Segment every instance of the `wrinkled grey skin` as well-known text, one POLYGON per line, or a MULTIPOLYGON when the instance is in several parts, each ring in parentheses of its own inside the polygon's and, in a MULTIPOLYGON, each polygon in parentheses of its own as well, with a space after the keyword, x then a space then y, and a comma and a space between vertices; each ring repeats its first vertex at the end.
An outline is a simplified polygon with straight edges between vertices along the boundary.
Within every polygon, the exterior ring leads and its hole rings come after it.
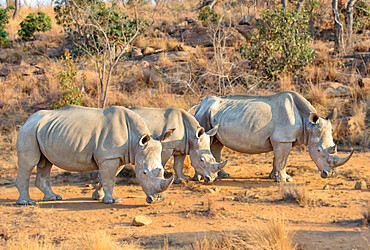
POLYGON ((227 162, 217 163, 210 151, 210 135, 215 135, 218 129, 218 125, 206 132, 199 124, 194 117, 184 110, 177 108, 169 108, 165 109, 140 107, 129 108, 140 116, 146 124, 153 137, 158 138, 162 143, 162 165, 165 165, 171 156, 174 155, 174 168, 177 178, 174 183, 179 183, 183 180, 187 182, 188 180, 183 174, 183 164, 186 155, 189 155, 193 166, 206 182, 212 182, 217 176, 217 172, 225 166, 227 162))
POLYGON ((318 168, 321 172, 321 177, 326 178, 334 168, 342 165, 349 160, 353 152, 347 158, 341 158, 336 155, 336 147, 333 141, 331 125, 329 118, 322 118, 317 115, 316 111, 308 101, 298 93, 289 91, 283 91, 273 95, 263 96, 256 96, 242 95, 219 97, 208 97, 200 103, 195 113, 195 117, 205 129, 210 129, 217 124, 221 124, 216 136, 211 138, 211 150, 217 161, 221 160, 221 150, 225 146, 239 152, 254 154, 274 151, 273 169, 268 177, 277 181, 292 181, 292 178, 287 174, 285 169, 288 156, 292 147, 304 144, 308 146, 310 156, 318 168))
POLYGON ((167 180, 163 179, 163 168, 161 164, 161 142, 151 139, 150 133, 141 118, 133 112, 123 107, 114 107, 103 109, 86 108, 77 106, 69 106, 64 108, 52 111, 40 111, 31 116, 19 131, 16 145, 18 156, 18 173, 16 183, 20 195, 16 203, 22 205, 31 205, 36 203, 29 197, 29 183, 32 170, 37 165, 36 185, 44 194, 43 200, 49 201, 62 199, 60 195, 55 194, 50 187, 50 172, 53 164, 65 170, 81 172, 99 170, 102 184, 105 195, 103 199, 103 203, 113 203, 120 199, 113 192, 116 172, 120 165, 130 163, 135 165, 135 170, 141 185, 147 196, 147 201, 164 199, 161 193, 167 189, 173 181, 174 177, 167 180))

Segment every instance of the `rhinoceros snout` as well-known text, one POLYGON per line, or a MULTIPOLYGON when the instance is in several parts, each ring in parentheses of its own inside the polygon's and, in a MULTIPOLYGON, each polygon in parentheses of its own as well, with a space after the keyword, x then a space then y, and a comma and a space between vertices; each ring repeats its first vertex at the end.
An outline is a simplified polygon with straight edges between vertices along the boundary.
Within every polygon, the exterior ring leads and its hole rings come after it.
POLYGON ((211 177, 207 175, 208 176, 204 176, 204 178, 203 178, 206 183, 210 182, 211 181, 211 177))
POLYGON ((327 178, 329 174, 329 172, 325 170, 322 170, 321 175, 322 178, 327 178))
POLYGON ((146 202, 150 204, 153 203, 158 203, 164 201, 167 197, 168 196, 164 193, 158 193, 154 195, 148 195, 146 199, 146 202))

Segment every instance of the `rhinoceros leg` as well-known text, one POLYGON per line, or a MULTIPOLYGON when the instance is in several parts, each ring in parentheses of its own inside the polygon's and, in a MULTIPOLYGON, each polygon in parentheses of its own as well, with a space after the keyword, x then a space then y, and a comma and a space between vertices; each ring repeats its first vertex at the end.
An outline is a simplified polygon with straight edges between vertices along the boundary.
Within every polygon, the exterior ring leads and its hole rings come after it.
POLYGON ((45 201, 49 201, 62 200, 62 196, 55 194, 52 190, 50 186, 50 174, 52 166, 52 163, 49 161, 43 156, 42 155, 40 161, 37 165, 37 172, 35 184, 44 194, 43 200, 45 201))
MULTIPOLYGON (((99 181, 98 186, 94 192, 93 191, 92 198, 96 200, 100 200, 103 199, 104 195, 104 193, 101 182, 101 178, 99 174, 99 181)), ((112 196, 115 203, 122 202, 121 198, 113 191, 113 192, 112 196)), ((119 167, 116 173, 116 177, 118 175, 125 166, 126 165, 123 165, 119 167)))
MULTIPOLYGON (((221 144, 218 140, 212 144, 211 147, 211 151, 213 155, 218 163, 221 163, 221 153, 224 146, 225 145, 221 144)), ((232 176, 224 171, 222 168, 218 173, 218 175, 217 179, 224 179, 231 178, 232 176)))
POLYGON ((101 177, 101 184, 103 188, 104 194, 102 201, 104 203, 110 204, 115 202, 119 202, 120 199, 115 200, 113 196, 113 191, 115 183, 115 178, 118 168, 119 170, 120 164, 120 159, 114 159, 110 160, 106 160, 102 162, 99 166, 99 173, 101 177))
POLYGON ((189 181, 183 174, 183 164, 186 156, 185 154, 181 154, 179 155, 174 155, 174 170, 177 178, 176 179, 174 182, 175 184, 179 184, 182 183, 183 179, 185 182, 189 182, 189 181))
POLYGON ((273 169, 270 174, 269 178, 273 179, 277 182, 290 182, 294 180, 286 173, 286 165, 288 157, 292 148, 292 143, 272 143, 274 155, 273 162, 273 169))

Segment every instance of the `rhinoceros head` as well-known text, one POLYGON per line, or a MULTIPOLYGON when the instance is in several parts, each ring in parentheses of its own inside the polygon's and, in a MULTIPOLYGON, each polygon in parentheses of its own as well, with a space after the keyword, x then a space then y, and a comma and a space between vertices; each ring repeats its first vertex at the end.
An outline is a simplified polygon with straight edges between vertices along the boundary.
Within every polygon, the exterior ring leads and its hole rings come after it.
POLYGON ((338 167, 344 164, 349 160, 353 153, 353 151, 345 158, 338 157, 336 153, 337 153, 336 145, 334 144, 332 134, 332 128, 330 120, 334 112, 333 112, 326 118, 319 117, 316 113, 311 113, 309 116, 307 126, 306 126, 308 134, 308 145, 309 153, 312 159, 315 163, 318 168, 321 172, 321 177, 324 178, 328 177, 334 168, 338 167))
POLYGON ((214 181, 217 176, 217 172, 223 168, 226 165, 227 161, 220 163, 216 162, 216 161, 212 154, 210 150, 210 136, 214 136, 217 132, 219 125, 217 125, 206 133, 203 127, 198 127, 194 135, 188 135, 192 138, 189 138, 190 142, 189 152, 191 163, 195 169, 197 173, 202 176, 205 182, 210 182, 214 181))
POLYGON ((172 176, 168 179, 164 179, 164 170, 161 164, 161 155, 162 147, 160 141, 152 139, 149 135, 145 134, 140 139, 138 143, 135 158, 135 172, 143 190, 147 196, 146 201, 149 203, 162 201, 166 198, 166 194, 164 192, 172 183, 174 180, 174 176, 172 176))

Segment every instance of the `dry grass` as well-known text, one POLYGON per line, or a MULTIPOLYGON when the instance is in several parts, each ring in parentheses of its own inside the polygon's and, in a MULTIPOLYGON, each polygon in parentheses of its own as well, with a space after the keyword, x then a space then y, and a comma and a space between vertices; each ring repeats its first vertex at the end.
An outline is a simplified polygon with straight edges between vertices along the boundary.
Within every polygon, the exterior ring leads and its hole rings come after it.
POLYGON ((284 220, 281 216, 274 215, 271 219, 268 220, 267 224, 260 223, 254 226, 248 231, 240 233, 224 233, 219 236, 214 236, 214 238, 205 238, 202 240, 198 240, 192 245, 192 249, 199 250, 238 249, 249 249, 288 250, 295 249, 295 245, 293 241, 293 233, 287 230, 284 220))
POLYGON ((305 187, 301 185, 291 184, 289 185, 285 184, 281 184, 280 189, 281 194, 282 196, 282 200, 291 202, 295 202, 301 205, 302 206, 306 205, 309 201, 310 200, 308 196, 307 195, 306 189, 305 187))
MULTIPOLYGON (((111 236, 106 233, 108 232, 98 230, 94 232, 89 234, 85 234, 80 240, 77 248, 83 250, 107 250, 122 249, 123 246, 121 246, 112 240, 111 236)), ((135 248, 127 248, 130 249, 137 249, 135 248)))
POLYGON ((370 224, 370 202, 368 202, 367 205, 366 210, 362 213, 363 217, 362 220, 364 226, 369 226, 370 224))
POLYGON ((7 241, 5 248, 5 249, 12 250, 49 250, 56 249, 56 245, 50 244, 45 243, 37 237, 32 237, 32 238, 26 235, 20 234, 17 240, 7 241))

